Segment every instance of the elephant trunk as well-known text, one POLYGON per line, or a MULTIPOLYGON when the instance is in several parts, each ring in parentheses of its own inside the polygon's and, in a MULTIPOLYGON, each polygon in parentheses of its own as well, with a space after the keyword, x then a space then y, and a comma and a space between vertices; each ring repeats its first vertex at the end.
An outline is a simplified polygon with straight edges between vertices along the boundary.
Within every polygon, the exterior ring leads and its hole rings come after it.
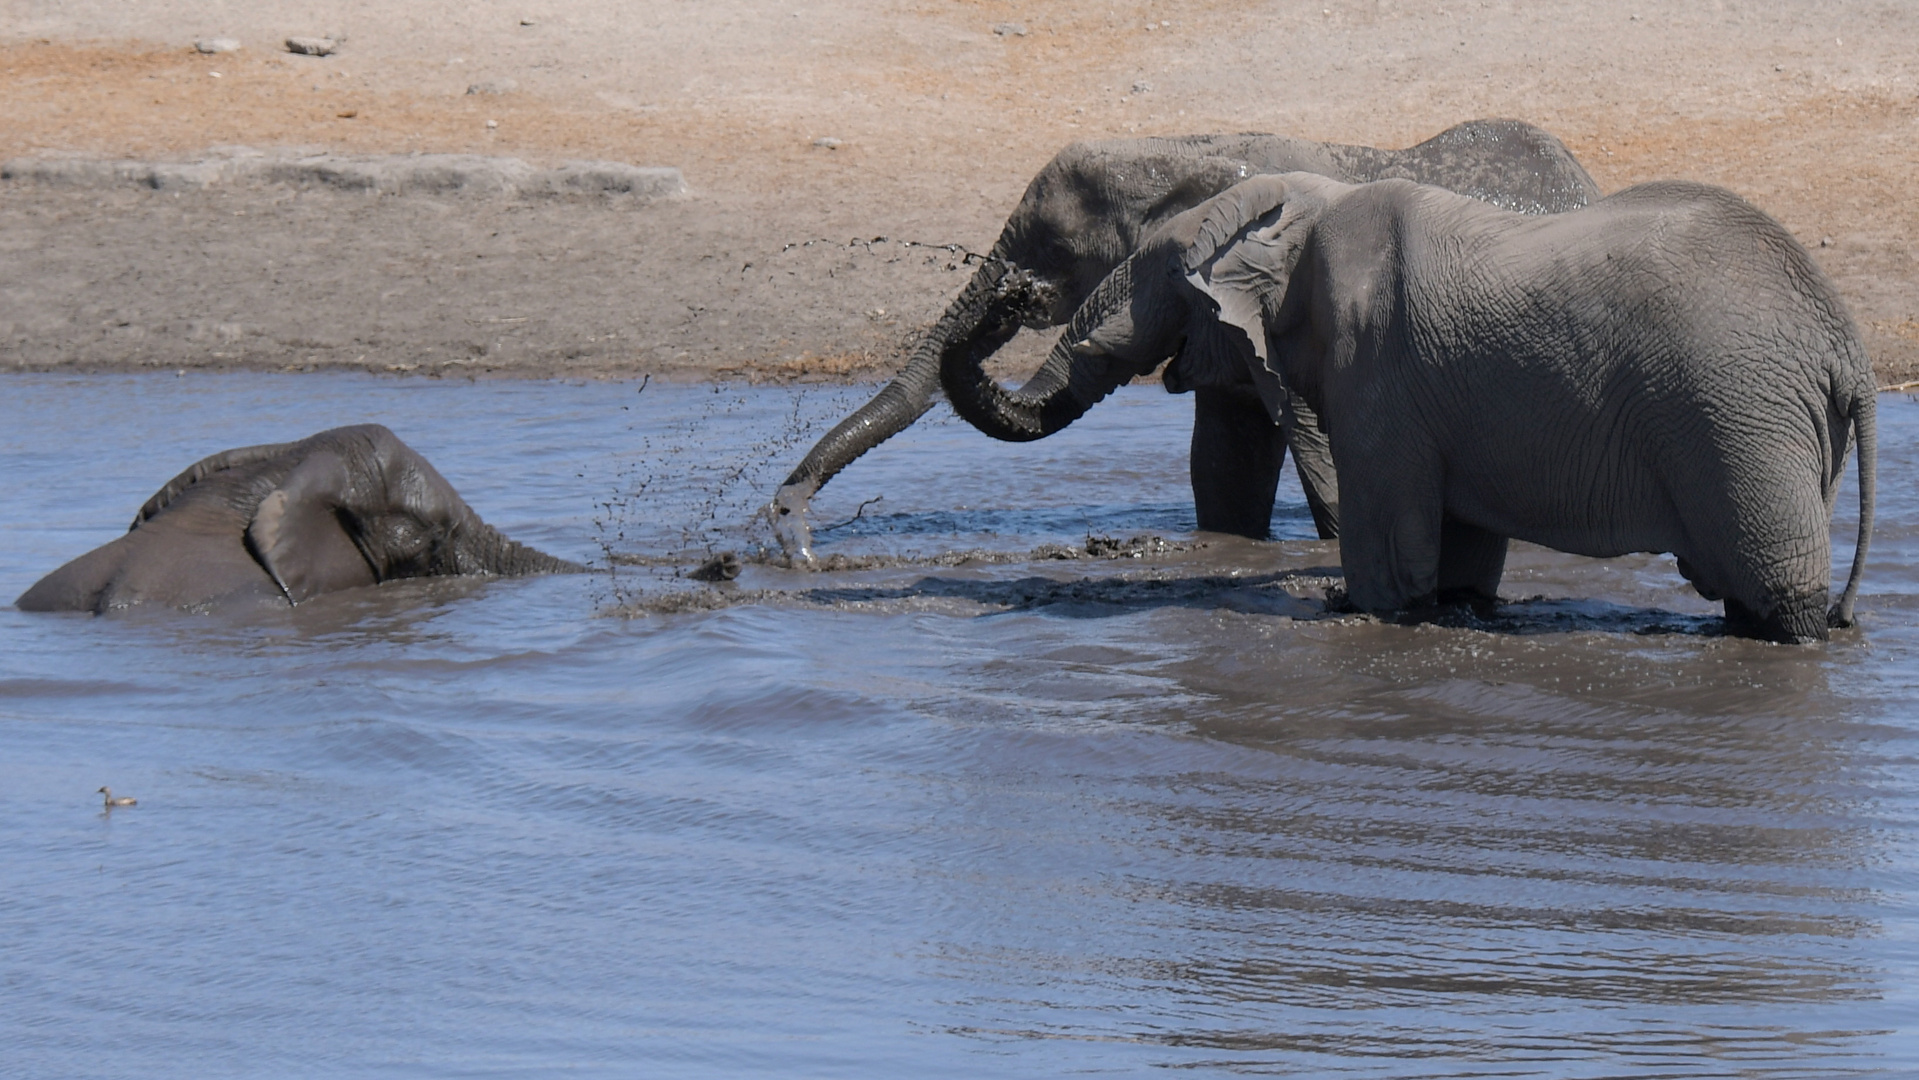
POLYGON ((1110 317, 1127 308, 1133 301, 1133 258, 1129 258, 1111 273, 1080 306, 1039 371, 1017 391, 1003 390, 985 371, 984 362, 992 350, 969 348, 951 350, 943 356, 940 372, 944 392, 957 413, 982 432, 999 440, 1021 442, 1042 439, 1068 426, 1099 401, 1139 373, 1131 362, 1074 348, 1110 317))
POLYGON ((578 564, 551 556, 510 539, 491 526, 475 519, 467 528, 460 530, 452 546, 453 573, 507 576, 523 576, 539 574, 582 572, 585 568, 578 564))
POLYGON ((955 348, 982 349, 988 356, 1016 334, 1024 276, 1002 258, 997 244, 958 296, 915 349, 905 368, 881 391, 822 438, 784 481, 765 511, 788 557, 810 562, 810 527, 806 519, 811 497, 837 473, 865 453, 911 425, 931 407, 944 355, 955 348))

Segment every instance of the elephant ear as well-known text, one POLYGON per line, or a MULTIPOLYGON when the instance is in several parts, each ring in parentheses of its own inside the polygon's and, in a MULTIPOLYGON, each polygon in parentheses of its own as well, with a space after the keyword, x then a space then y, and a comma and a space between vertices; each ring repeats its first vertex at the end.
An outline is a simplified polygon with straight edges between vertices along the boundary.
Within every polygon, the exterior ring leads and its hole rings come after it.
POLYGON ((324 450, 309 454, 259 504, 245 534, 248 550, 291 602, 296 605, 321 593, 376 583, 379 577, 356 541, 354 532, 343 519, 354 490, 349 463, 337 453, 324 450))
POLYGON ((1297 175, 1256 177, 1238 185, 1194 211, 1181 261, 1186 282, 1217 305, 1217 320, 1227 339, 1243 338, 1238 347, 1251 354, 1255 385, 1277 424, 1286 398, 1283 373, 1276 368, 1268 351, 1269 313, 1277 309, 1325 202, 1316 188, 1331 181, 1297 175))

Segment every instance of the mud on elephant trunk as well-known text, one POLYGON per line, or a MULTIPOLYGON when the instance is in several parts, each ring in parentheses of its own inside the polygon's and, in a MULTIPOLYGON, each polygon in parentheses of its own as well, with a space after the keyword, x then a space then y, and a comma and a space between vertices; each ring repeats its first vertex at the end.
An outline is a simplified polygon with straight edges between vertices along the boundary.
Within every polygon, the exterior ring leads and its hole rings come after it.
POLYGON ((1119 387, 1150 368, 1076 348, 1094 329, 1133 300, 1132 275, 1133 259, 1128 259, 1109 275, 1078 310, 1037 373, 1015 392, 1002 389, 985 370, 984 363, 997 346, 982 349, 981 344, 944 351, 940 369, 941 382, 954 411, 982 432, 1000 440, 1020 442, 1044 438, 1062 430, 1119 387))

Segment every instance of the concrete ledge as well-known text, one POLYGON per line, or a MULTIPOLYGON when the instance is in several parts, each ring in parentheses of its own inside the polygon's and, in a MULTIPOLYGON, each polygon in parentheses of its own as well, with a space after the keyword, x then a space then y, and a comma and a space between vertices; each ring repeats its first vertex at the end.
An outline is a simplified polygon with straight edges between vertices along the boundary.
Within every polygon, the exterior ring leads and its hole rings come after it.
POLYGON ((273 184, 391 195, 421 194, 537 197, 541 196, 584 195, 643 200, 683 195, 687 188, 678 168, 636 166, 618 162, 566 161, 553 168, 538 168, 518 158, 449 154, 375 155, 268 153, 235 147, 219 155, 194 162, 155 162, 93 159, 70 156, 39 156, 0 161, 0 181, 75 189, 141 187, 165 191, 190 190, 222 185, 273 184))

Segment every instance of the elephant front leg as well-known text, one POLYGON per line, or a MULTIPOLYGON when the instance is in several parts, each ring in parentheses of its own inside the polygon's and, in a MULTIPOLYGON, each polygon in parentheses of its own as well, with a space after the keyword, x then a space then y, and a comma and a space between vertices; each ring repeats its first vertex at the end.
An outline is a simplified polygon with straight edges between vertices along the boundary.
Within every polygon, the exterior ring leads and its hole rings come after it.
POLYGON ((1263 540, 1268 536, 1278 480, 1287 450, 1284 430, 1275 423, 1250 387, 1196 388, 1195 393, 1195 421, 1191 444, 1190 475, 1200 530, 1227 533, 1263 540))
POLYGON ((1348 597, 1356 609, 1382 615, 1428 607, 1437 600, 1440 578, 1443 520, 1439 470, 1417 467, 1416 461, 1351 453, 1340 460, 1342 527, 1339 541, 1348 597))
POLYGON ((1442 520, 1437 585, 1437 595, 1441 603, 1470 603, 1477 609, 1484 609, 1495 603, 1508 547, 1508 538, 1447 517, 1442 520))
POLYGON ((1321 428, 1318 417, 1298 394, 1289 394, 1283 412, 1283 427, 1288 445, 1292 451, 1295 468, 1321 540, 1337 539, 1339 535, 1339 491, 1329 438, 1321 428))

